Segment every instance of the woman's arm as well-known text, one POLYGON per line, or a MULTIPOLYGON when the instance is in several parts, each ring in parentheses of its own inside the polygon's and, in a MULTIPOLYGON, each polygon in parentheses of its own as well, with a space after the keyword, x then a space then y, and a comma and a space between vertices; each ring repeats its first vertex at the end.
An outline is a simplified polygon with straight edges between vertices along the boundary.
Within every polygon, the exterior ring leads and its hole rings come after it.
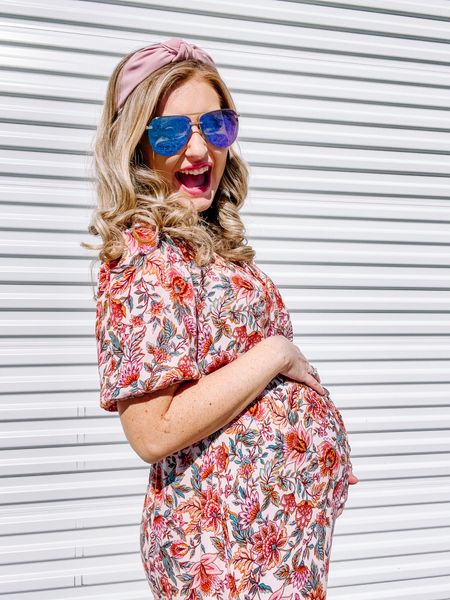
MULTIPOLYGON (((270 381, 282 371, 292 370, 293 352, 289 347, 297 348, 283 336, 272 336, 264 339, 236 359, 188 386, 183 386, 180 392, 175 392, 180 384, 176 384, 149 394, 138 400, 117 400, 118 408, 123 428, 130 444, 141 458, 146 462, 152 464, 210 435, 230 422, 261 393, 270 381)), ((305 382, 320 393, 326 393, 323 387, 310 375, 304 375, 305 382)), ((295 358, 303 357, 299 350, 294 350, 295 358)), ((297 365, 295 373, 300 373, 297 365)))

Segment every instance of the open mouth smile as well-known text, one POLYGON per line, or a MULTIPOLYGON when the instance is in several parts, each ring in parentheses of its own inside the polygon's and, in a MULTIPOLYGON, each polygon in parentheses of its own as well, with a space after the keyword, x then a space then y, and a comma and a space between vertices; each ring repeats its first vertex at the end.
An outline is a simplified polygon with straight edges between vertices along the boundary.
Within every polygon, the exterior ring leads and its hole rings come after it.
POLYGON ((191 195, 200 195, 210 190, 212 167, 206 165, 200 168, 176 171, 175 176, 181 185, 182 189, 191 195))

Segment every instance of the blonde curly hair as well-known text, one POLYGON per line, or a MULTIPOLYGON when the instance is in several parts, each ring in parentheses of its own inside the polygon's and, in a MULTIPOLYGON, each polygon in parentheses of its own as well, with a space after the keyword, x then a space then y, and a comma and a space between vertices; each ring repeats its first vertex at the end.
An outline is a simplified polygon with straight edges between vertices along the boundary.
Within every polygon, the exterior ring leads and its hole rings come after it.
POLYGON ((172 192, 168 182, 161 173, 148 167, 144 161, 141 144, 146 125, 156 114, 160 100, 181 84, 193 78, 208 82, 219 95, 221 108, 236 108, 228 88, 214 68, 202 62, 192 59, 167 64, 152 73, 133 90, 120 111, 116 111, 117 82, 122 68, 132 53, 123 58, 115 68, 109 80, 103 111, 95 136, 93 152, 94 163, 93 167, 97 202, 88 230, 90 234, 102 236, 103 244, 97 246, 84 242, 80 243, 85 248, 99 250, 98 258, 103 262, 118 259, 124 251, 123 230, 142 222, 162 233, 185 242, 192 248, 195 262, 200 266, 210 263, 214 252, 231 261, 251 261, 256 253, 248 244, 239 211, 245 200, 248 189, 248 167, 233 147, 229 147, 223 175, 211 206, 202 213, 196 211, 193 203, 186 203, 186 196, 180 192, 172 192))

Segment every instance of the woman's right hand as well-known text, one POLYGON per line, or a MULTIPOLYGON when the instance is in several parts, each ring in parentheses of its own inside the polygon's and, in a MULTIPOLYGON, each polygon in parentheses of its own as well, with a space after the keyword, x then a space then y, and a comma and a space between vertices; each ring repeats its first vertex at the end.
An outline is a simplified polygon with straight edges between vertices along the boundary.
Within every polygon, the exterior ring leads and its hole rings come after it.
POLYGON ((304 383, 322 395, 327 395, 328 391, 320 383, 320 375, 318 380, 310 373, 308 373, 309 362, 298 347, 287 338, 281 335, 277 335, 273 337, 273 343, 278 345, 278 351, 283 360, 282 368, 279 373, 287 378, 304 383))

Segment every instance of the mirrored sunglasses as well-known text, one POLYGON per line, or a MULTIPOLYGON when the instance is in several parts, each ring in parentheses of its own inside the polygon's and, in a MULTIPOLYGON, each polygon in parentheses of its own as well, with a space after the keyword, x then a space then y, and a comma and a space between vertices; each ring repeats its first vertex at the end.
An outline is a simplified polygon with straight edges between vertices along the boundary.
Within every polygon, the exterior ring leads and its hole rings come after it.
MULTIPOLYGON (((150 145, 156 153, 165 156, 170 156, 180 151, 186 144, 190 136, 193 123, 189 117, 184 115, 175 115, 171 116, 163 116, 152 119, 146 128, 150 145)), ((235 141, 238 131, 238 113, 232 109, 220 109, 201 114, 198 121, 199 128, 206 141, 219 148, 227 148, 235 141)))

